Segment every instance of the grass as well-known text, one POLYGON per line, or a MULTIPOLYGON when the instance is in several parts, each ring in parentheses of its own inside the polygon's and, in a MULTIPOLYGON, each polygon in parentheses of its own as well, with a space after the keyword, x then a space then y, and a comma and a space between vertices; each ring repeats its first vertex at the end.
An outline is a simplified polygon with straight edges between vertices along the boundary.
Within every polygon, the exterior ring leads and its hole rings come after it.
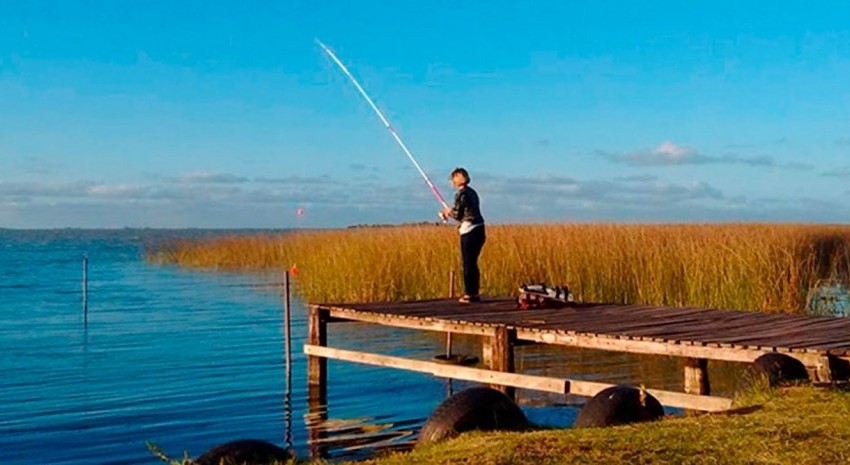
MULTIPOLYGON (((568 285, 579 301, 710 307, 792 313, 806 311, 808 293, 821 279, 846 279, 850 273, 850 226, 760 224, 654 225, 597 224, 593 225, 518 225, 488 226, 488 239, 481 260, 483 293, 490 295, 511 295, 521 282, 543 282, 568 285)), ((237 270, 272 270, 298 267, 297 292, 308 301, 374 301, 444 297, 448 292, 448 271, 460 269, 457 232, 452 228, 437 226, 411 226, 392 228, 371 228, 302 232, 275 236, 233 237, 176 242, 149 252, 149 260, 195 268, 237 270)))
POLYGON ((374 465, 445 464, 691 464, 770 464, 817 465, 850 463, 850 394, 809 387, 797 387, 752 395, 745 403, 756 410, 745 414, 720 414, 691 417, 670 418, 657 422, 602 429, 571 429, 516 433, 470 433, 453 440, 416 450, 408 454, 399 454, 367 461, 374 465))
MULTIPOLYGON (((850 463, 850 393, 808 386, 757 392, 739 402, 740 412, 684 417, 671 417, 655 422, 608 428, 578 429, 553 429, 528 432, 468 433, 449 441, 358 463, 362 465, 455 464, 505 465, 588 464, 630 464, 651 465, 674 464, 701 465, 736 464, 767 465, 825 465, 850 463)), ((192 461, 171 459, 154 446, 148 445, 155 456, 172 465, 191 465, 192 461)), ((328 462, 293 460, 286 464, 321 465, 328 462)))

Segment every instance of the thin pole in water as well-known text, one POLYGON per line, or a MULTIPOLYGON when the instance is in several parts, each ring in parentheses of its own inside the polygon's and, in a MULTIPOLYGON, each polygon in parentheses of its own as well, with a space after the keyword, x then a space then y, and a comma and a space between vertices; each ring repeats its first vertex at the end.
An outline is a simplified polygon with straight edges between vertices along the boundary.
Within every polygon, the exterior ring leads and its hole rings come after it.
POLYGON ((288 269, 284 276, 284 331, 285 353, 286 379, 286 386, 284 403, 285 413, 285 436, 284 438, 286 447, 291 450, 293 446, 292 441, 292 418, 291 395, 292 389, 291 380, 292 376, 291 353, 291 307, 290 284, 290 273, 288 269))
POLYGON ((84 325, 87 326, 88 316, 88 257, 84 253, 82 261, 82 302, 84 318, 84 325))
POLYGON ((291 280, 289 271, 286 271, 284 278, 284 320, 285 342, 285 357, 287 375, 288 379, 291 372, 291 296, 290 294, 291 280))

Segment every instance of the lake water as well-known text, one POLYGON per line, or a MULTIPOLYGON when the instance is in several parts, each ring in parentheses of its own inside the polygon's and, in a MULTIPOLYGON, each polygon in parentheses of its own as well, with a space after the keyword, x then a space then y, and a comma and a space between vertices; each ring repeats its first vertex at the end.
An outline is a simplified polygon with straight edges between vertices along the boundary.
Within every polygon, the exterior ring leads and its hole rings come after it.
MULTIPOLYGON (((195 456, 220 443, 243 438, 263 439, 284 446, 289 438, 299 457, 308 455, 306 361, 300 350, 306 336, 306 308, 296 301, 293 307, 293 376, 290 396, 291 424, 287 424, 280 276, 189 271, 144 262, 144 245, 169 238, 224 234, 220 231, 0 231, 0 455, 4 464, 158 464, 144 443, 150 440, 172 456, 195 456), (81 260, 85 253, 89 260, 89 324, 84 327, 81 302, 81 260)), ((333 361, 329 362, 328 420, 320 426, 331 432, 328 444, 332 457, 357 458, 408 443, 435 406, 448 395, 447 381, 418 374, 333 361)), ((530 346, 517 348, 516 365, 522 372, 641 384, 654 388, 681 389, 681 367, 675 359, 530 346)), ((335 346, 427 359, 441 351, 443 340, 436 335, 357 324, 330 325, 330 339, 335 346)), ((580 400, 520 391, 519 399, 528 417, 538 424, 564 427, 573 423, 580 400)), ((742 369, 739 365, 711 363, 712 389, 717 395, 731 392, 742 369)), ((480 353, 478 341, 462 337, 455 345, 461 353, 480 353)), ((465 386, 454 382, 455 391, 465 386)))

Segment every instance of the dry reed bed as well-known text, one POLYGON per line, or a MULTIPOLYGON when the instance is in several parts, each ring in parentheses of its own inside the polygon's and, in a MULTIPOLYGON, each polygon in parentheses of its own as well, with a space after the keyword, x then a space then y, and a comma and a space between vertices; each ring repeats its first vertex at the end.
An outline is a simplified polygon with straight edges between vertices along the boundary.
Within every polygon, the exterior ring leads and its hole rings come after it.
MULTIPOLYGON (((850 226, 754 224, 670 225, 637 225, 595 224, 591 225, 518 225, 488 226, 488 239, 481 258, 483 292, 488 295, 511 295, 521 282, 543 282, 568 285, 579 301, 710 307, 775 312, 804 312, 808 292, 821 279, 835 278, 846 279, 850 271, 850 226)), ((149 260, 194 268, 240 270, 286 269, 297 265, 297 291, 308 301, 372 301, 429 298, 447 295, 449 270, 460 270, 457 233, 453 228, 436 226, 399 227, 297 232, 274 236, 234 237, 176 242, 149 252, 149 260)))

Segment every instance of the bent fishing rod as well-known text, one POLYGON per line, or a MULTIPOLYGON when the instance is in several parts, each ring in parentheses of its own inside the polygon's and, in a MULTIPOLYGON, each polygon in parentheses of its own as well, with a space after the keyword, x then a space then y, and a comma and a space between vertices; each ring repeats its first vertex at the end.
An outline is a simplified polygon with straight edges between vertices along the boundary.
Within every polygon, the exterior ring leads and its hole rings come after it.
POLYGON ((450 208, 442 195, 418 162, 401 138, 381 111, 373 101, 364 89, 332 50, 318 39, 316 39, 317 44, 322 48, 348 78, 367 102, 377 115, 383 124, 413 164, 436 198, 444 209, 450 208))

